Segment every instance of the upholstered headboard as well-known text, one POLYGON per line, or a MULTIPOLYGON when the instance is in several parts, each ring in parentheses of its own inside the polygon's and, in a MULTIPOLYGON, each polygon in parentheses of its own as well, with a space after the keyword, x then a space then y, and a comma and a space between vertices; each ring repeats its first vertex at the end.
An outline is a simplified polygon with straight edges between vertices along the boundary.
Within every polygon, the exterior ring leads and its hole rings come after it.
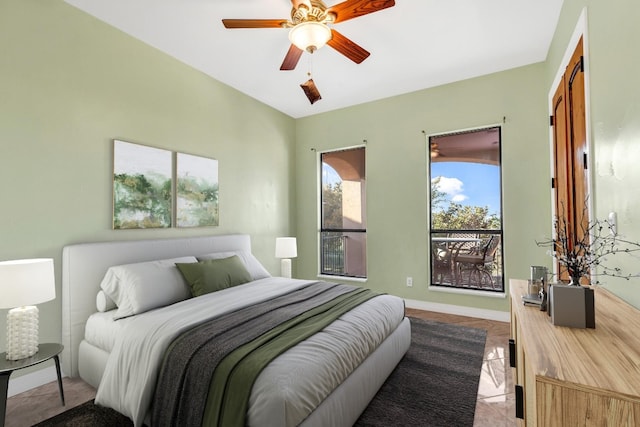
POLYGON ((61 356, 64 373, 72 377, 78 376, 78 348, 84 336, 85 323, 90 315, 96 312, 96 296, 100 288, 100 284, 108 268, 115 265, 163 259, 191 255, 201 255, 214 252, 243 250, 251 252, 251 244, 249 235, 237 234, 199 237, 88 243, 71 245, 64 247, 62 257, 62 340, 64 350, 61 356))

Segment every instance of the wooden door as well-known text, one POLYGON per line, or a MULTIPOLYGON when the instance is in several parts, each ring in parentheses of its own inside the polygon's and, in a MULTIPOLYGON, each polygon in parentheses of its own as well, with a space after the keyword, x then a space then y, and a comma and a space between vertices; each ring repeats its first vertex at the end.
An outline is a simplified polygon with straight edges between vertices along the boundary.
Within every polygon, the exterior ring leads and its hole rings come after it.
POLYGON ((554 146, 554 176, 555 198, 555 211, 558 218, 567 218, 573 216, 572 210, 573 206, 573 195, 568 184, 571 180, 572 172, 572 166, 570 149, 568 142, 567 130, 565 86, 563 77, 556 91, 553 101, 553 132, 554 138, 553 142, 554 146))
MULTIPOLYGON (((553 128, 555 209, 558 221, 566 223, 570 241, 581 240, 588 231, 588 219, 587 200, 588 194, 587 175, 588 163, 587 154, 584 70, 582 37, 578 43, 553 97, 551 124, 553 128)), ((565 271, 559 278, 563 280, 568 280, 568 275, 565 271)))
POLYGON ((579 241, 588 230, 587 191, 587 152, 585 102, 585 91, 582 38, 581 38, 569 64, 565 76, 565 82, 567 97, 567 113, 569 134, 572 159, 572 185, 574 198, 573 205, 574 211, 575 231, 579 241))

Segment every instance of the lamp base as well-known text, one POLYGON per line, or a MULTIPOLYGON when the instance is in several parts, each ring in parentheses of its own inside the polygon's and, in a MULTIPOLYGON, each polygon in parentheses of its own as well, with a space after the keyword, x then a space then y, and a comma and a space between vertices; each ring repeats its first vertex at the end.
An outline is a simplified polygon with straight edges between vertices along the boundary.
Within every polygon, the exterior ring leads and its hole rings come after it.
POLYGON ((281 276, 285 278, 291 278, 292 271, 291 264, 292 266, 291 259, 284 258, 282 259, 281 260, 281 276))
POLYGON ((6 360, 19 360, 33 356, 38 350, 38 308, 34 306, 27 306, 11 309, 7 315, 7 343, 6 360))

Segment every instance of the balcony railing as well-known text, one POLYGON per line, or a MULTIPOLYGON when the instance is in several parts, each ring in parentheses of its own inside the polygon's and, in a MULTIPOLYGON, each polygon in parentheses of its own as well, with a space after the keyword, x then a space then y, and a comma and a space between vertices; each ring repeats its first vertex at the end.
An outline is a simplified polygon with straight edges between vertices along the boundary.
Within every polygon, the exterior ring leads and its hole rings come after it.
POLYGON ((363 279, 366 278, 366 230, 362 229, 336 230, 322 230, 320 236, 321 246, 320 250, 321 254, 320 259, 321 262, 320 269, 321 274, 363 279))
POLYGON ((431 230, 431 285, 457 288, 486 290, 504 292, 502 253, 502 234, 500 230, 431 230))
POLYGON ((344 275, 345 271, 346 253, 346 243, 347 237, 339 232, 321 232, 321 274, 336 275, 344 275))

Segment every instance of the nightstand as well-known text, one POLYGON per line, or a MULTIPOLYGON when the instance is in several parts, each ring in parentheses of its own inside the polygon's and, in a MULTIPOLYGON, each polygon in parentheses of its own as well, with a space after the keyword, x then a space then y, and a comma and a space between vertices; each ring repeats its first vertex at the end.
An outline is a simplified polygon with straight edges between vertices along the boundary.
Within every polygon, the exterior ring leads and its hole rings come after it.
POLYGON ((16 370, 26 368, 46 361, 52 359, 54 360, 57 373, 58 384, 62 405, 65 405, 59 358, 59 354, 63 351, 63 345, 54 343, 39 344, 37 353, 31 357, 15 361, 6 360, 6 352, 0 353, 0 399, 3 399, 0 403, 0 427, 4 427, 6 411, 6 403, 7 399, 9 378, 12 372, 16 370))

